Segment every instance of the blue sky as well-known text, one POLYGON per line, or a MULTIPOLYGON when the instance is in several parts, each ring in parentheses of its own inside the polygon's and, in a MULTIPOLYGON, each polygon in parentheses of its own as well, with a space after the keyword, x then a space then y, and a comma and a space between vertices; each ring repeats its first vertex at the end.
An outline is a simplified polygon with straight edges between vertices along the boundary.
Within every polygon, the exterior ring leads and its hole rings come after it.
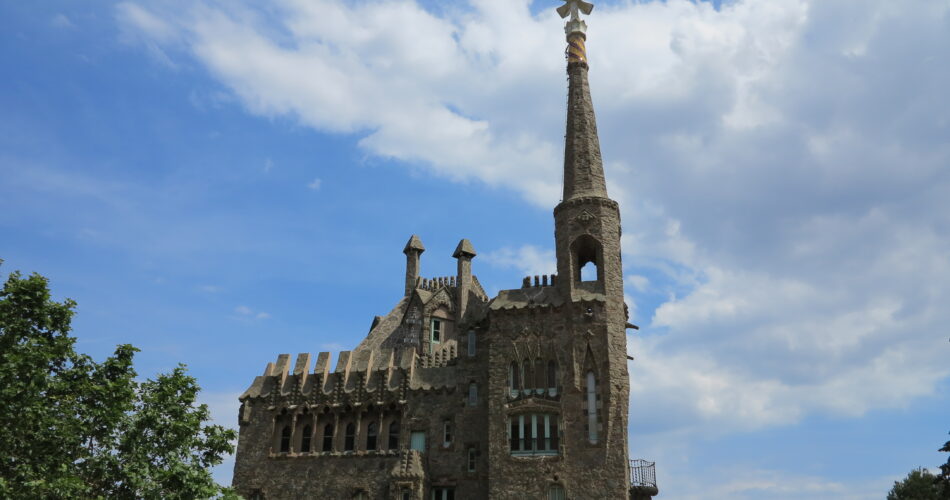
MULTIPOLYGON (((522 275, 553 272, 553 207, 558 198, 564 118, 563 33, 552 2, 481 0, 469 2, 181 1, 158 2, 5 2, 0 5, 0 60, 7 69, 0 91, 0 271, 36 271, 50 277, 55 294, 80 303, 74 325, 81 349, 101 358, 122 342, 138 346, 137 370, 145 377, 186 362, 220 423, 234 425, 237 395, 278 353, 349 349, 367 332, 374 315, 388 312, 402 292, 403 244, 413 232, 425 241, 424 275, 453 275, 455 243, 467 236, 479 251, 473 269, 490 293, 519 285, 522 275)), ((627 299, 640 331, 631 337, 631 456, 657 460, 662 499, 882 498, 894 480, 918 466, 934 467, 947 458, 936 452, 950 430, 950 368, 946 325, 950 320, 950 98, 950 6, 946 2, 865 0, 748 0, 713 4, 670 0, 666 2, 600 2, 588 20, 591 78, 611 196, 622 202, 627 299)), ((230 461, 216 471, 221 482, 230 481, 230 461)))

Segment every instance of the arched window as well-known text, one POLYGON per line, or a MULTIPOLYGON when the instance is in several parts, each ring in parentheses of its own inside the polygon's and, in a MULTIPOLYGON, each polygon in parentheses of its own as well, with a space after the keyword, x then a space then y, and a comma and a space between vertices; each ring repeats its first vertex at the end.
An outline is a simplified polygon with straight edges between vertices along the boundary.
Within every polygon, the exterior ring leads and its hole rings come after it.
POLYGON ((291 426, 284 426, 281 432, 280 445, 280 453, 288 453, 290 450, 291 430, 291 426))
POLYGON ((312 426, 308 424, 303 427, 301 442, 301 452, 310 453, 311 449, 312 426))
POLYGON ((598 427, 597 404, 596 381, 595 376, 593 371, 588 371, 586 383, 587 387, 586 396, 587 394, 588 432, 588 439, 590 443, 598 443, 598 427))
POLYGON ((399 445, 400 424, 398 420, 393 420, 390 424, 388 430, 388 450, 394 450, 398 449, 399 445))
POLYGON ((322 451, 327 452, 333 451, 333 443, 334 427, 332 423, 330 423, 325 425, 323 433, 322 444, 322 451))
POLYGON ((477 385, 475 382, 470 382, 468 389, 468 406, 475 406, 478 404, 477 385))
POLYGON ((582 235, 575 240, 571 247, 575 266, 574 271, 574 281, 588 281, 601 280, 603 271, 600 267, 602 260, 602 246, 597 240, 589 235, 582 235))
POLYGON ((522 370, 522 378, 523 393, 527 394, 532 388, 533 380, 531 370, 531 363, 529 359, 525 358, 521 366, 522 370))
POLYGON ((345 429, 344 451, 353 451, 355 447, 355 423, 348 423, 345 429))
POLYGON ((535 383, 534 384, 536 392, 539 394, 543 392, 545 388, 545 378, 546 372, 544 362, 539 356, 535 361, 534 370, 535 383))
POLYGON ((520 382, 520 370, 516 361, 512 361, 510 365, 509 374, 509 388, 511 397, 516 397, 521 385, 520 382))
POLYGON ((473 358, 476 354, 476 336, 474 330, 469 330, 467 336, 467 342, 468 356, 473 358))
POLYGON ((378 430, 376 422, 370 422, 367 427, 367 431, 366 450, 377 450, 377 444, 378 430))
POLYGON ((556 395, 557 385, 557 368, 555 360, 550 360, 547 365, 547 383, 549 394, 556 395))

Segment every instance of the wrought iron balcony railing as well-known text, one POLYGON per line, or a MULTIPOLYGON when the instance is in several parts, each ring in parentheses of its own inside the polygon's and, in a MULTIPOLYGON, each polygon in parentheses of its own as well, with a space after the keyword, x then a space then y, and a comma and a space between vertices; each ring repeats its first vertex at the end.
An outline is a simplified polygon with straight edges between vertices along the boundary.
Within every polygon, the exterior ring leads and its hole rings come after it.
POLYGON ((655 462, 640 459, 630 460, 631 487, 657 487, 655 472, 655 462))

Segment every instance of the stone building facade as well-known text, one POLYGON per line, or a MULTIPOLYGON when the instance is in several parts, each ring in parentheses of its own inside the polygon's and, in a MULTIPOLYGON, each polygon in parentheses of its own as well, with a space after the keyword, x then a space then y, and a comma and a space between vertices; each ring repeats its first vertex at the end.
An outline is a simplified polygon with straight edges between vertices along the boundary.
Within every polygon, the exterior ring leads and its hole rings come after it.
POLYGON ((584 25, 576 11, 589 12, 589 3, 571 0, 559 11, 572 16, 567 25, 569 87, 563 199, 554 209, 557 275, 525 277, 518 286, 490 298, 471 271, 476 252, 470 241, 462 239, 453 255, 457 262, 457 275, 426 279, 419 273, 424 244, 413 235, 403 250, 407 258, 404 295, 389 314, 376 318, 366 338, 354 349, 332 359, 330 353, 279 356, 240 398, 240 436, 232 485, 247 499, 286 498, 405 500, 528 499, 606 499, 649 498, 656 493, 655 482, 631 481, 627 428, 629 382, 626 345, 627 315, 623 297, 619 207, 607 194, 593 108, 588 85, 584 25))

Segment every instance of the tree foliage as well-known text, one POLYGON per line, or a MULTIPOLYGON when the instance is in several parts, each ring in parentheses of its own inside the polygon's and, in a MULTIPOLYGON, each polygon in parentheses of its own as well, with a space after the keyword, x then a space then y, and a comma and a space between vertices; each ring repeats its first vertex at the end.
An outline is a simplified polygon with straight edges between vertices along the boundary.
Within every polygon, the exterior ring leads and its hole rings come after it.
POLYGON ((901 481, 896 481, 893 487, 887 496, 887 500, 950 500, 950 488, 941 480, 939 476, 935 476, 926 469, 919 468, 910 472, 906 478, 901 481))
POLYGON ((209 419, 208 406, 195 404, 199 386, 181 364, 171 372, 139 383, 132 365, 136 347, 120 344, 112 355, 100 363, 74 349, 76 339, 68 334, 76 303, 68 299, 60 303, 52 301, 47 280, 37 273, 25 278, 14 271, 0 290, 0 487, 0 498, 210 498, 227 492, 214 482, 209 469, 233 451, 234 431, 215 425, 204 425, 209 419))

